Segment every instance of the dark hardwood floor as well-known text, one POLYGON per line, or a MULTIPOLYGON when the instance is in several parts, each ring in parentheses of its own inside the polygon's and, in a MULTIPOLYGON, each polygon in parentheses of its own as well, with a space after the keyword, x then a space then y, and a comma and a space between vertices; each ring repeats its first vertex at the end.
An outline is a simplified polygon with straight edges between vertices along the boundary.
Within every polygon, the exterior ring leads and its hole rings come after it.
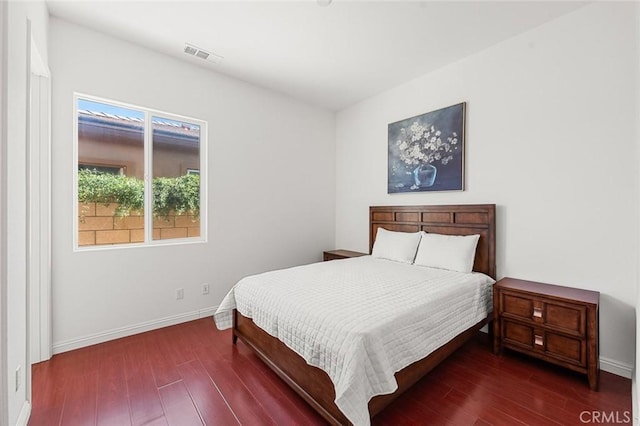
MULTIPOLYGON (((230 331, 219 332, 210 318, 190 322, 61 354, 33 367, 33 405, 30 425, 177 425, 319 425, 325 423, 318 415, 258 359, 242 342, 232 346, 230 331)), ((418 383, 401 398, 373 419, 373 425, 575 425, 585 421, 595 424, 594 418, 621 421, 631 417, 631 381, 602 371, 599 392, 590 391, 585 377, 509 352, 500 357, 492 355, 488 337, 480 332, 475 338, 418 383)))

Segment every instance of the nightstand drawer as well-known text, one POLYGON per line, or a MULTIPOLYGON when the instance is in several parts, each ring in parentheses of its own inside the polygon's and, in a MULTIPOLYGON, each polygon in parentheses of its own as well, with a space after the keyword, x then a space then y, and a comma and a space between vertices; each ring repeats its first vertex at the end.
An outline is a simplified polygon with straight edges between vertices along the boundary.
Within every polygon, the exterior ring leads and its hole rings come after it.
POLYGON ((580 337, 585 336, 586 330, 586 307, 584 306, 558 302, 545 302, 544 317, 544 324, 546 325, 565 332, 575 334, 580 337))
POLYGON ((570 362, 582 367, 587 367, 586 346, 586 342, 585 340, 548 331, 545 334, 544 346, 545 344, 545 353, 547 356, 555 358, 561 361, 570 362))
POLYGON ((582 367, 586 367, 587 363, 586 352, 586 341, 583 339, 554 332, 546 329, 520 323, 515 321, 503 320, 501 333, 503 337, 503 346, 528 353, 535 353, 564 362, 573 364, 582 367))
POLYGON ((572 334, 579 337, 585 337, 586 314, 587 310, 585 306, 542 298, 520 293, 514 293, 507 291, 501 292, 500 314, 506 317, 549 327, 557 331, 572 334))
POLYGON ((519 347, 530 350, 534 350, 534 329, 532 326, 520 324, 521 323, 504 320, 501 325, 502 325, 501 335, 503 336, 503 344, 507 344, 512 346, 519 347))
POLYGON ((532 298, 525 295, 517 294, 511 294, 504 292, 502 294, 501 309, 501 313, 526 321, 533 320, 534 310, 534 302, 532 298))

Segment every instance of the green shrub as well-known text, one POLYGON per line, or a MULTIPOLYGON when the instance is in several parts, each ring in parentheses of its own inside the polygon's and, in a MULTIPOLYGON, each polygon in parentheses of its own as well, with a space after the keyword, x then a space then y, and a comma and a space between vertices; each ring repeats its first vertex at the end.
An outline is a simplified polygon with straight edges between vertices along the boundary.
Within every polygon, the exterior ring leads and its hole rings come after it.
POLYGON ((200 199, 200 184, 199 175, 191 174, 173 178, 158 177, 153 180, 153 190, 154 198, 153 213, 157 216, 167 216, 172 209, 177 214, 181 214, 192 211, 195 216, 199 215, 200 199))
MULTIPOLYGON (((134 210, 144 210, 144 182, 140 179, 101 172, 94 170, 78 170, 78 201, 84 203, 96 202, 106 204, 117 203, 116 215, 127 216, 134 210)), ((192 174, 171 178, 160 177, 153 180, 153 216, 167 216, 172 210, 177 214, 189 213, 199 217, 200 197, 200 182, 199 175, 192 174)))

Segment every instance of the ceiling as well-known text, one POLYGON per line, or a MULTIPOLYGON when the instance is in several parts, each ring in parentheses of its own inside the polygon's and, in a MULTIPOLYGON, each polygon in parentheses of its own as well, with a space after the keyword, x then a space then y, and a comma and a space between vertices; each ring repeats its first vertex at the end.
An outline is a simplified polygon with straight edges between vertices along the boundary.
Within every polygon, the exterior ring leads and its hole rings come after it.
POLYGON ((482 50, 581 7, 586 3, 572 1, 510 2, 355 1, 337 0, 325 7, 318 5, 316 0, 282 1, 70 1, 49 0, 47 4, 52 15, 248 82, 280 92, 301 100, 333 110, 338 110, 482 50), (224 57, 217 63, 199 59, 184 53, 185 42, 224 57))

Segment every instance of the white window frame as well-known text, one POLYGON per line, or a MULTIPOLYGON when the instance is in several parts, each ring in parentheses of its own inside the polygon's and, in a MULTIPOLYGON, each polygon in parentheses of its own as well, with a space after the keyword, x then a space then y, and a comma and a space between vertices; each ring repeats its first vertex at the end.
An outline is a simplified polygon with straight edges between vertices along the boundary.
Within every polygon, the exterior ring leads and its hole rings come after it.
POLYGON ((207 155, 208 138, 207 133, 207 122, 196 118, 170 113, 115 100, 74 92, 73 97, 73 225, 73 251, 88 251, 146 247, 203 243, 207 242, 207 155), (145 238, 144 242, 108 245, 78 246, 79 222, 78 199, 78 103, 80 99, 102 103, 143 112, 144 116, 144 208, 144 232, 145 238), (152 210, 153 202, 152 182, 153 172, 153 145, 152 136, 153 132, 152 117, 184 122, 200 126, 200 150, 199 155, 200 177, 200 236, 160 240, 153 240, 153 214, 152 210))

